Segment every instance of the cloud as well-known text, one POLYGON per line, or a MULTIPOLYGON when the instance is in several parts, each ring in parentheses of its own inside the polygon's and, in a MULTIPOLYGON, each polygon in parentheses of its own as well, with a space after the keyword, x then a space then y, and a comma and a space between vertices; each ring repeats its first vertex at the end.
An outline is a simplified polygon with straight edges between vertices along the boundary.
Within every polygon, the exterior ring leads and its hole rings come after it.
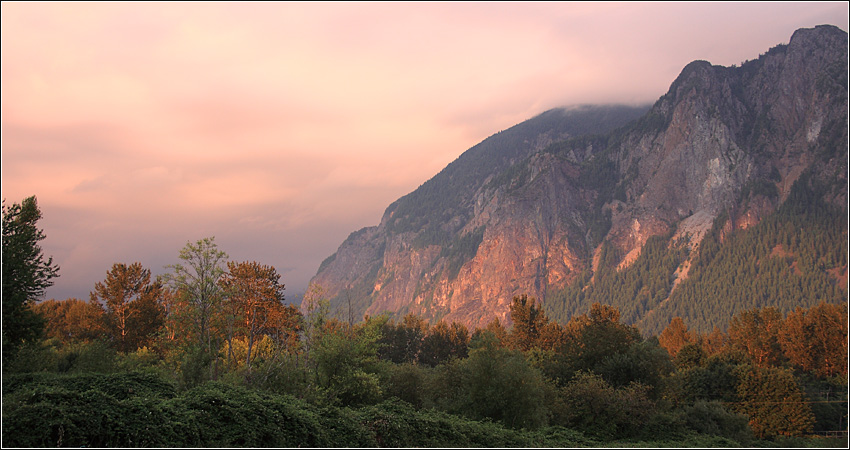
POLYGON ((470 147, 489 136, 553 107, 578 103, 651 102, 664 93, 684 65, 697 58, 720 64, 737 64, 789 39, 794 29, 831 22, 847 30, 846 3, 396 3, 75 3, 3 2, 2 7, 2 190, 9 202, 35 194, 44 213, 45 253, 54 255, 63 270, 49 296, 84 296, 114 262, 142 261, 156 273, 174 260, 184 243, 212 235, 231 256, 286 268, 290 290, 305 285, 320 263, 352 231, 376 223, 389 203, 419 186, 470 147))

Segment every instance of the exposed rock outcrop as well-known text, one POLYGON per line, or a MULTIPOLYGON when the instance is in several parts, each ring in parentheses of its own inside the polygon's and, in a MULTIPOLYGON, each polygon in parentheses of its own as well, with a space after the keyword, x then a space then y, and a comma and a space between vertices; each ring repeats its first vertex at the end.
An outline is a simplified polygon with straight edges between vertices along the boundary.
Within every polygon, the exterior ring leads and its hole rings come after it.
POLYGON ((603 239, 615 245, 624 257, 620 264, 625 267, 637 256, 649 237, 675 231, 677 236, 690 235, 693 247, 721 212, 730 212, 731 226, 744 228, 755 224, 785 201, 795 180, 805 172, 831 186, 824 198, 835 205, 847 205, 847 33, 829 25, 795 31, 788 45, 780 45, 739 67, 722 67, 698 60, 686 66, 665 95, 650 108, 596 107, 551 111, 495 135, 475 146, 418 189, 389 206, 379 225, 353 233, 321 267, 312 282, 322 285, 340 312, 342 293, 355 298, 356 314, 415 313, 427 319, 457 321, 470 327, 483 326, 494 318, 509 322, 508 308, 512 297, 524 293, 544 300, 549 289, 567 284, 593 269, 593 256, 603 239))

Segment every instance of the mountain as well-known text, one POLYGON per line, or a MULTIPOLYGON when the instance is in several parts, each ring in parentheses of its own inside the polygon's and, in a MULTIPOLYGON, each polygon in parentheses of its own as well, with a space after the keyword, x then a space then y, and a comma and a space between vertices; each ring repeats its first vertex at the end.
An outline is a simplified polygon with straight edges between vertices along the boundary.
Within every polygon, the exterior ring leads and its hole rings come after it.
POLYGON ((331 298, 331 311, 339 317, 414 313, 433 322, 442 319, 482 327, 495 318, 509 324, 509 304, 514 295, 526 294, 539 298, 550 315, 560 321, 585 312, 593 300, 616 305, 624 312, 622 320, 640 325, 650 332, 659 332, 673 315, 680 315, 702 331, 726 323, 717 317, 745 308, 775 305, 786 311, 818 300, 842 301, 847 295, 847 142, 848 34, 831 25, 795 31, 788 45, 779 45, 739 67, 722 67, 698 60, 687 65, 665 94, 652 107, 588 106, 552 110, 494 135, 471 148, 419 188, 388 206, 378 226, 355 231, 321 265, 313 280, 331 298), (775 296, 742 293, 773 273, 795 273, 812 288, 785 287, 775 296), (803 245, 812 230, 822 233, 839 253, 827 255, 803 245), (743 264, 729 264, 746 245, 753 245, 749 260, 757 267, 741 275, 743 264), (725 283, 726 297, 714 300, 717 291, 707 287, 725 283))

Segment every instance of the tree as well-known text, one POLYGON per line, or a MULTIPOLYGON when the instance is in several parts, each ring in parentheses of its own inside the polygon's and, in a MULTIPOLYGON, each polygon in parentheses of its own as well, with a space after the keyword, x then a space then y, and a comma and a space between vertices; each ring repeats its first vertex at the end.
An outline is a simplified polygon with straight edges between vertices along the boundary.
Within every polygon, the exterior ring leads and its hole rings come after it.
POLYGON ((313 374, 317 388, 326 395, 330 402, 339 402, 346 406, 352 406, 373 403, 381 399, 382 391, 376 370, 378 341, 382 325, 379 321, 369 320, 352 328, 348 323, 333 319, 325 322, 317 336, 311 352, 313 374))
POLYGON ((717 355, 707 359, 703 365, 680 368, 676 375, 682 382, 682 398, 689 403, 698 400, 731 402, 736 399, 737 380, 734 371, 738 364, 723 356, 717 355))
POLYGON ((105 280, 95 284, 95 289, 91 294, 91 302, 103 302, 106 308, 107 325, 117 350, 124 352, 132 351, 147 344, 153 334, 157 332, 162 325, 165 311, 160 304, 162 286, 158 281, 151 282, 150 270, 144 268, 139 262, 128 265, 116 262, 108 273, 105 280))
POLYGON ((712 356, 718 354, 723 351, 727 344, 728 339, 725 333, 722 332, 719 328, 715 326, 712 332, 707 335, 703 336, 701 340, 702 346, 706 356, 712 356))
POLYGON ((440 321, 431 328, 425 337, 422 344, 422 350, 419 357, 420 362, 429 365, 433 367, 452 358, 465 358, 468 354, 469 334, 467 328, 462 324, 452 322, 451 327, 443 321, 440 321))
POLYGON ((220 284, 227 294, 229 299, 237 308, 242 322, 240 327, 247 342, 246 366, 250 372, 252 360, 252 351, 257 335, 268 333, 271 326, 275 324, 276 315, 282 314, 285 286, 279 282, 280 276, 273 267, 260 264, 256 262, 245 262, 239 263, 227 262, 228 272, 224 273, 220 284))
POLYGON ((214 349, 212 328, 215 315, 220 307, 222 294, 218 281, 224 273, 222 265, 228 256, 225 252, 219 250, 214 241, 214 237, 200 239, 195 243, 188 242, 180 252, 179 257, 185 263, 165 266, 172 270, 163 277, 174 291, 176 295, 181 297, 186 302, 190 321, 198 343, 208 355, 212 355, 214 349))
POLYGON ((64 344, 75 342, 86 342, 98 339, 106 334, 104 319, 104 311, 101 305, 74 298, 70 298, 62 301, 53 299, 44 301, 34 305, 32 309, 46 320, 45 332, 48 338, 56 339, 64 344))
POLYGON ((52 257, 45 258, 38 243, 47 236, 35 225, 42 215, 38 207, 36 197, 32 196, 23 200, 21 204, 13 203, 11 207, 7 208, 3 199, 2 210, 3 216, 2 237, 2 357, 4 363, 10 361, 23 343, 37 339, 43 330, 43 322, 35 312, 29 307, 44 295, 45 290, 53 284, 52 279, 58 276, 59 267, 54 265, 52 257))
MULTIPOLYGON (((574 317, 570 321, 567 326, 567 337, 563 356, 568 360, 566 366, 576 370, 596 370, 599 364, 607 358, 613 355, 626 352, 634 342, 640 342, 640 334, 637 328, 620 323, 620 316, 618 308, 594 302, 588 314, 574 317)), ((561 378, 565 380, 570 378, 563 373, 561 378)))
POLYGON ((656 408, 655 403, 648 397, 649 387, 638 383, 631 383, 625 387, 615 388, 597 373, 581 371, 561 390, 560 407, 555 409, 554 420, 556 424, 579 430, 605 439, 629 437, 638 434, 656 408))
POLYGON ((772 437, 778 435, 799 436, 812 431, 814 424, 814 416, 805 396, 795 380, 792 373, 787 369, 774 367, 762 368, 741 364, 735 371, 738 379, 736 410, 749 416, 749 422, 756 436, 760 438, 772 437))
POLYGON ((510 313, 513 326, 511 329, 509 340, 513 348, 523 351, 527 351, 535 347, 539 347, 542 333, 549 321, 543 310, 541 305, 538 305, 535 298, 529 298, 524 293, 523 295, 514 297, 510 306, 510 313))
POLYGON ((627 351, 608 356, 596 367, 595 372, 599 374, 615 388, 625 387, 632 383, 639 383, 648 387, 648 392, 652 398, 659 398, 663 382, 673 371, 674 367, 670 360, 669 354, 653 339, 633 343, 627 351))
POLYGON ((733 350, 744 350, 749 356, 755 365, 762 368, 779 365, 783 356, 778 339, 778 333, 782 323, 782 316, 776 308, 766 307, 760 310, 752 310, 744 311, 732 318, 728 329, 729 343, 733 350))
POLYGON ((789 314, 783 323, 779 331, 779 342, 785 355, 793 365, 805 371, 813 373, 821 377, 830 377, 836 375, 847 376, 847 353, 848 323, 847 304, 836 305, 823 303, 806 311, 800 308, 789 314))
POLYGON ((684 369, 691 368, 703 365, 707 357, 707 356, 702 346, 696 343, 688 343, 681 348, 676 354, 674 361, 677 367, 684 369))
POLYGON ((491 332, 476 333, 476 338, 470 345, 469 357, 464 359, 453 359, 439 366, 435 371, 434 389, 431 389, 433 400, 439 408, 451 413, 468 417, 474 420, 491 419, 511 428, 534 428, 545 425, 547 421, 547 401, 550 391, 542 374, 528 362, 523 353, 516 350, 502 347, 491 332))
POLYGON ((698 338, 693 333, 689 332, 681 317, 677 316, 672 319, 670 323, 662 332, 658 338, 660 344, 670 355, 674 359, 681 348, 688 344, 697 342, 698 338))
POLYGON ((484 329, 477 328, 473 334, 473 340, 476 336, 489 331, 497 340, 499 346, 506 346, 509 341, 509 336, 508 332, 498 317, 496 317, 488 323, 484 329))
POLYGON ((404 316, 401 323, 396 324, 389 320, 384 326, 380 340, 381 346, 379 350, 379 355, 382 359, 391 361, 395 363, 412 363, 417 361, 421 352, 422 345, 428 328, 427 324, 425 320, 411 313, 404 316))

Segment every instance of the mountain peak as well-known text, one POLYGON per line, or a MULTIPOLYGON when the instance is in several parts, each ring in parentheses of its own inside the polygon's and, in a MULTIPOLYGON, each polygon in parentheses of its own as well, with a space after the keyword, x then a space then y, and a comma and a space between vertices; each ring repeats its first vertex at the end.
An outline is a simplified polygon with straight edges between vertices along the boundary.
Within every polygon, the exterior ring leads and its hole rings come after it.
POLYGON ((836 26, 827 24, 821 24, 823 25, 818 25, 813 28, 801 28, 796 30, 792 35, 789 44, 798 44, 802 42, 809 42, 816 43, 819 45, 827 44, 831 39, 839 39, 848 40, 848 34, 836 26))
MULTIPOLYGON (((551 110, 487 138, 471 148, 419 188, 388 206, 380 224, 352 234, 322 266, 313 281, 323 286, 331 298, 332 311, 342 314, 351 298, 353 314, 414 313, 428 320, 460 321, 470 327, 483 326, 496 317, 508 324, 511 297, 524 294, 537 298, 562 321, 587 310, 580 290, 568 301, 558 293, 571 286, 591 286, 598 271, 611 267, 628 268, 648 246, 662 249, 672 245, 671 236, 691 239, 690 248, 699 249, 699 241, 719 219, 733 228, 751 226, 776 211, 791 194, 792 186, 819 180, 827 185, 818 195, 829 203, 847 206, 847 34, 835 27, 826 26, 796 31, 789 45, 776 47, 739 67, 715 66, 706 61, 691 61, 652 108, 583 105, 551 110)), ((659 291, 620 307, 627 322, 645 321, 650 314, 658 324, 674 312, 665 300, 674 287, 666 282, 688 276, 685 267, 670 266, 665 277, 645 281, 659 291)))

